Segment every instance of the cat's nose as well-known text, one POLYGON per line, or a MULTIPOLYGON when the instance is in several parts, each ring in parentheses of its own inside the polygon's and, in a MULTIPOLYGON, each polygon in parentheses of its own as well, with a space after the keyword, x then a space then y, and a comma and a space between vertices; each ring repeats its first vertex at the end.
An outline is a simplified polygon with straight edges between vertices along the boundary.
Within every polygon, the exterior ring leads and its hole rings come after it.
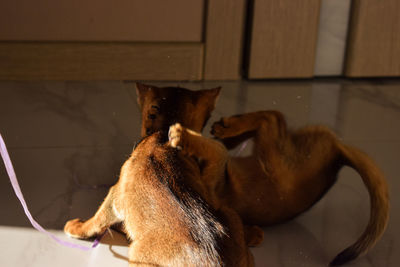
POLYGON ((156 115, 154 114, 150 114, 149 113, 148 118, 152 120, 156 119, 156 115))

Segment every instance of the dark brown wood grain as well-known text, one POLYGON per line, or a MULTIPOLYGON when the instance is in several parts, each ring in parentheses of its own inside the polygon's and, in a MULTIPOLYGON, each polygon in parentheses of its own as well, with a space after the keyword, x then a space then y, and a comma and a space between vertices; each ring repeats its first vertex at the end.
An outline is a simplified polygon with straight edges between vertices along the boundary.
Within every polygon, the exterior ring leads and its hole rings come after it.
POLYGON ((254 13, 252 25, 248 78, 299 78, 312 77, 314 72, 314 66, 320 4, 320 1, 314 0, 254 0, 254 13))
POLYGON ((205 34, 205 60, 204 79, 209 80, 232 80, 241 78, 242 50, 246 1, 244 0, 220 0, 216 1, 208 1, 207 16, 205 34))
POLYGON ((198 80, 202 79, 203 45, 199 43, 170 44, 166 43, 119 43, 107 42, 103 43, 93 42, 84 43, 80 42, 0 42, 0 80, 7 80, 198 80))

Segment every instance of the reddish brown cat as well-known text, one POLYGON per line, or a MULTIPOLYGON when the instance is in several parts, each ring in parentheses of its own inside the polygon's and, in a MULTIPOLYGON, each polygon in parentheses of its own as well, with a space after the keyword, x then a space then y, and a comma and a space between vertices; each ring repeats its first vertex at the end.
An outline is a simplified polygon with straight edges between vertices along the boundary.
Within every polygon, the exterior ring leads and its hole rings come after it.
POLYGON ((219 186, 224 189, 217 193, 223 204, 228 203, 241 215, 245 223, 266 225, 284 221, 293 217, 308 209, 318 201, 336 181, 338 172, 342 166, 346 165, 355 169, 360 175, 370 194, 371 208, 370 220, 365 231, 355 243, 341 253, 332 261, 330 265, 339 265, 366 253, 377 241, 383 233, 388 222, 389 206, 388 188, 383 175, 374 162, 365 154, 353 147, 343 144, 328 128, 321 126, 304 127, 296 131, 288 131, 283 115, 276 111, 260 111, 221 119, 212 126, 212 134, 220 139, 230 138, 250 133, 254 139, 254 150, 251 156, 243 158, 231 158, 227 163, 228 181, 221 180, 219 186), (252 189, 250 196, 246 191, 252 189))
MULTIPOLYGON (((215 208, 209 206, 207 202, 212 203, 200 177, 200 171, 197 165, 182 164, 186 159, 174 148, 181 138, 181 129, 169 131, 173 142, 163 143, 161 133, 156 133, 143 139, 133 151, 131 156, 123 165, 119 180, 110 190, 103 203, 93 217, 83 223, 79 218, 69 221, 65 226, 64 230, 68 235, 78 238, 89 238, 100 234, 113 224, 122 222, 126 232, 132 241, 129 251, 129 266, 194 266, 198 267, 203 266, 211 267, 218 266, 254 266, 253 258, 245 242, 243 224, 235 211, 220 205, 215 208)), ((223 175, 225 165, 204 164, 204 169, 216 176, 223 175)), ((214 159, 218 161, 218 157, 223 154, 219 153, 214 159)))
MULTIPOLYGON (((388 222, 389 204, 387 185, 381 172, 369 157, 355 148, 342 144, 331 131, 322 126, 308 127, 292 132, 287 129, 285 120, 282 114, 276 111, 261 111, 225 118, 214 124, 212 132, 217 138, 230 143, 235 139, 254 138, 255 148, 251 156, 243 158, 226 158, 226 175, 222 178, 203 174, 203 179, 207 186, 212 199, 222 205, 228 205, 236 210, 246 224, 269 225, 287 220, 307 210, 319 200, 335 182, 340 168, 346 164, 359 172, 370 194, 371 206, 370 221, 365 231, 357 242, 342 252, 332 261, 331 265, 339 265, 366 253, 382 235, 388 222)), ((207 97, 201 92, 188 93, 188 90, 173 88, 160 88, 137 84, 138 101, 143 113, 142 129, 165 129, 165 124, 178 121, 183 123, 187 128, 201 131, 209 114, 203 112, 214 106, 219 89, 210 90, 207 97), (184 110, 190 105, 186 112, 172 113, 164 113, 162 109, 157 109, 156 118, 160 120, 153 124, 153 118, 146 116, 153 108, 151 103, 160 103, 160 101, 171 110, 184 110), (199 97, 204 99, 203 104, 193 105, 199 97), (191 99, 191 94, 200 94, 191 99), (196 111, 199 107, 198 117, 196 111)), ((213 155, 205 153, 197 155, 195 150, 191 149, 186 153, 200 157, 203 162, 212 161, 213 155)), ((226 149, 219 152, 227 154, 226 149)), ((187 150, 183 144, 183 151, 187 150)))

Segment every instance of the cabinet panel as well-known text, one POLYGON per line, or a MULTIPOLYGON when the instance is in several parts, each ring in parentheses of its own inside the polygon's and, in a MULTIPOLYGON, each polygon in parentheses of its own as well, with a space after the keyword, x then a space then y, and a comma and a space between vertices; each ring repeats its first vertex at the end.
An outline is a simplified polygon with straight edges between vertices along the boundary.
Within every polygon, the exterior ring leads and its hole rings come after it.
POLYGON ((346 61, 345 72, 346 76, 355 77, 400 76, 400 1, 396 0, 353 0, 350 29, 349 35, 348 50, 346 61))
POLYGON ((198 42, 202 41, 204 8, 204 0, 144 0, 118 0, 114 1, 102 0, 87 0, 83 1, 77 0, 1 0, 0 5, 0 40, 68 41, 183 41, 198 42))
POLYGON ((51 42, 47 43, 35 42, 0 42, 0 80, 198 80, 202 79, 203 57, 203 44, 161 44, 117 43, 105 43, 91 42, 87 43, 71 42, 51 42))
POLYGON ((208 7, 206 33, 205 62, 204 78, 210 80, 230 80, 240 78, 242 58, 244 27, 245 20, 246 2, 245 0, 214 0, 208 2, 208 7))
POLYGON ((254 6, 251 37, 250 52, 248 75, 249 78, 297 78, 312 77, 314 72, 314 66, 320 2, 319 0, 254 0, 254 6))

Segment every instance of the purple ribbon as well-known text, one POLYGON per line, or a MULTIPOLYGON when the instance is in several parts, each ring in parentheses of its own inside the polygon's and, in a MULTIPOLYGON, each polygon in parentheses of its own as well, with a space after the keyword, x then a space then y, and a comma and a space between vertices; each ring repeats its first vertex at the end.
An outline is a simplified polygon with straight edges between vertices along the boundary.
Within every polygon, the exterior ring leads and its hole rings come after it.
POLYGON ((45 230, 32 216, 28 208, 20 188, 13 166, 8 153, 7 148, 0 133, 0 152, 9 177, 11 183, 15 193, 19 200, 22 206, 27 217, 31 223, 34 228, 43 233, 47 235, 58 243, 64 246, 68 247, 75 248, 87 251, 97 246, 104 233, 96 239, 91 247, 88 247, 77 244, 71 243, 60 239, 51 233, 45 230))

